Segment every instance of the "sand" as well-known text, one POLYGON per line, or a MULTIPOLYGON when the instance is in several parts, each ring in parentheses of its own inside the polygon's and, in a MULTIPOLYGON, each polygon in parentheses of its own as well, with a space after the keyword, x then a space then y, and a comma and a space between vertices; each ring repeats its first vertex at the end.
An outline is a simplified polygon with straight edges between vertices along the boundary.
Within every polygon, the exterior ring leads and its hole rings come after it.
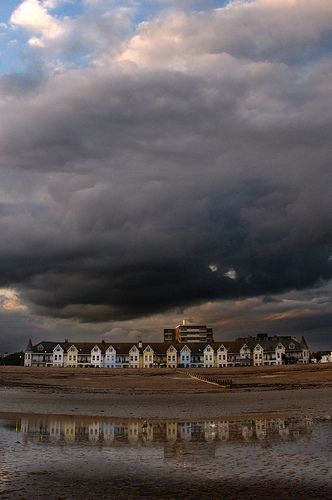
POLYGON ((0 413, 5 414, 47 414, 101 416, 118 418, 183 419, 221 418, 225 417, 244 418, 248 416, 267 415, 278 415, 309 416, 315 418, 325 418, 332 415, 332 364, 311 365, 272 367, 253 367, 226 369, 203 369, 190 372, 204 374, 219 379, 232 379, 234 387, 230 390, 192 378, 186 370, 151 369, 147 370, 61 369, 44 368, 0 367, 0 413))
POLYGON ((149 419, 149 423, 170 420, 186 421, 229 420, 244 420, 277 417, 312 417, 314 426, 310 433, 289 439, 257 439, 253 442, 212 440, 166 443, 158 441, 127 446, 119 438, 110 446, 102 446, 100 441, 94 445, 60 441, 58 446, 41 432, 27 443, 19 434, 4 425, 0 431, 2 443, 2 465, 0 473, 0 497, 9 500, 26 499, 51 500, 84 498, 141 499, 149 498, 172 499, 238 499, 277 498, 290 500, 309 499, 313 500, 330 498, 331 484, 330 443, 332 415, 332 365, 310 365, 306 366, 198 370, 202 373, 218 379, 232 379, 234 386, 231 390, 193 378, 184 370, 100 370, 0 368, 0 418, 5 422, 17 422, 21 416, 35 416, 57 415, 116 420, 149 419))

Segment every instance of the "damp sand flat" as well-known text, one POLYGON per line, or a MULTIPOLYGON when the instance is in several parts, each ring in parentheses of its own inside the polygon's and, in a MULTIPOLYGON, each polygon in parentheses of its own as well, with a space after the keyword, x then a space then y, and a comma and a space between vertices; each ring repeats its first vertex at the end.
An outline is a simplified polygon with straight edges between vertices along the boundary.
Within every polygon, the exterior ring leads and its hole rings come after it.
POLYGON ((31 415, 0 421, 0 441, 2 448, 2 457, 0 479, 0 497, 8 499, 34 499, 151 498, 193 498, 233 499, 244 498, 320 499, 329 498, 332 484, 332 458, 331 454, 332 428, 331 421, 318 422, 306 417, 299 418, 249 419, 235 422, 231 420, 218 421, 208 420, 185 422, 171 421, 143 422, 136 420, 123 422, 87 417, 39 417, 31 415))
MULTIPOLYGON (((179 369, 104 369, 36 368, 1 366, 0 371, 0 387, 48 388, 53 389, 80 389, 96 391, 126 391, 130 390, 166 392, 170 390, 174 392, 184 390, 194 391, 203 387, 205 391, 213 390, 213 387, 208 387, 203 382, 193 379, 185 373, 189 370, 179 369)), ((282 366, 250 367, 195 369, 190 372, 197 373, 222 379, 232 379, 234 389, 239 390, 246 388, 258 390, 266 388, 270 390, 286 388, 294 388, 312 386, 332 385, 332 363, 317 364, 282 366)))
POLYGON ((209 417, 218 418, 225 416, 242 416, 262 414, 305 415, 316 418, 332 415, 332 387, 270 391, 227 391, 223 390, 191 392, 186 391, 178 392, 171 391, 161 393, 153 392, 143 393, 134 391, 121 393, 87 393, 83 391, 66 392, 37 389, 0 389, 0 415, 6 413, 23 413, 73 415, 84 415, 105 416, 123 418, 157 418, 171 419, 184 418, 188 419, 209 417))

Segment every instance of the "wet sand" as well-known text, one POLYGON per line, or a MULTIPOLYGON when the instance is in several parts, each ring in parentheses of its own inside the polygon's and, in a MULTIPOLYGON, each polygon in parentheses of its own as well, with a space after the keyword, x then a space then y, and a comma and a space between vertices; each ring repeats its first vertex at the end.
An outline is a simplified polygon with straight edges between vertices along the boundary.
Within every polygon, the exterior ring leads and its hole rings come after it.
POLYGON ((27 499, 42 500, 110 498, 121 499, 159 498, 164 499, 237 499, 242 498, 329 499, 332 484, 330 451, 332 414, 332 366, 310 365, 301 367, 240 368, 223 370, 198 370, 206 375, 234 381, 231 390, 193 378, 184 370, 100 370, 0 368, 0 441, 3 453, 0 474, 0 497, 8 500, 27 499), (142 434, 143 419, 160 429, 160 422, 180 422, 180 427, 202 419, 213 429, 203 440, 185 436, 169 443, 158 438, 151 442, 140 437, 131 447, 121 434, 109 446, 95 433, 97 428, 109 429, 109 417, 118 428, 135 421, 142 434), (292 418, 299 417, 314 425, 305 431, 300 430, 287 438, 281 425, 280 437, 258 437, 257 430, 270 432, 269 418, 288 427, 292 425, 292 418), (243 421, 240 438, 224 440, 223 436, 216 437, 213 430, 227 421, 243 421), (58 415, 64 418, 59 442, 54 442, 45 430, 45 419, 51 421, 50 432, 55 433, 58 415), (24 422, 32 422, 33 433, 21 434, 24 422), (248 439, 247 434, 253 425, 256 421, 256 439, 248 439), (81 427, 75 424, 75 416, 82 420, 81 427), (79 441, 89 433, 84 445, 79 441))
POLYGON ((307 366, 275 367, 196 370, 209 376, 233 379, 233 389, 230 390, 192 378, 183 370, 123 370, 32 369, 9 367, 0 367, 0 413, 21 413, 102 416, 124 418, 177 419, 240 417, 262 414, 275 415, 304 415, 315 418, 323 418, 332 415, 332 365, 309 365, 307 366))
POLYGON ((2 464, 0 472, 0 497, 7 499, 91 499, 95 498, 130 499, 148 498, 177 499, 215 498, 220 499, 258 498, 307 499, 330 498, 332 475, 330 445, 332 434, 332 421, 318 422, 306 418, 265 420, 255 419, 235 423, 231 421, 209 421, 185 423, 166 422, 153 424, 149 423, 145 429, 139 421, 119 424, 114 421, 97 418, 67 417, 63 419, 52 416, 42 417, 29 416, 10 420, 0 420, 0 441, 3 445, 2 464))

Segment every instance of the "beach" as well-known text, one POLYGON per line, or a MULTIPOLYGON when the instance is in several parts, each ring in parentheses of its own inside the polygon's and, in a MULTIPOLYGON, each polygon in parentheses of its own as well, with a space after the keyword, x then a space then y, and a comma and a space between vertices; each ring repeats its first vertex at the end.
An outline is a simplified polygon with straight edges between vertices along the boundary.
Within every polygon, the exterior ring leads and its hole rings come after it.
POLYGON ((6 367, 0 367, 0 413, 5 414, 45 414, 103 416, 118 418, 167 419, 221 418, 226 417, 243 418, 247 416, 268 415, 304 415, 314 418, 325 418, 332 415, 332 365, 304 365, 273 367, 253 367, 226 369, 209 369, 193 370, 192 375, 199 374, 222 379, 232 379, 232 390, 191 377, 188 370, 175 370, 157 369, 139 370, 69 369, 6 367))
POLYGON ((2 467, 0 478, 0 497, 9 500, 31 498, 42 500, 110 498, 123 499, 157 498, 218 499, 258 498, 328 499, 332 479, 329 442, 332 434, 332 368, 329 364, 275 367, 193 370, 110 370, 0 367, 0 440, 3 446, 2 467), (197 374, 219 380, 232 379, 232 389, 194 378, 197 374))

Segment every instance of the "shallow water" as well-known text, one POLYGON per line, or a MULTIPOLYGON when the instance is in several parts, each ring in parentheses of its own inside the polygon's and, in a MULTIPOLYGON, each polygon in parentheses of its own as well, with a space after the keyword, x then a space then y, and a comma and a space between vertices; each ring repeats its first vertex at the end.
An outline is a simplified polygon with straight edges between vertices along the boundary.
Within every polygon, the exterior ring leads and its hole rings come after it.
POLYGON ((332 498, 332 425, 331 421, 315 422, 311 419, 253 419, 240 422, 224 421, 171 422, 115 421, 108 419, 51 416, 46 417, 30 416, 0 421, 0 498, 25 499, 166 498, 313 498, 332 498))

